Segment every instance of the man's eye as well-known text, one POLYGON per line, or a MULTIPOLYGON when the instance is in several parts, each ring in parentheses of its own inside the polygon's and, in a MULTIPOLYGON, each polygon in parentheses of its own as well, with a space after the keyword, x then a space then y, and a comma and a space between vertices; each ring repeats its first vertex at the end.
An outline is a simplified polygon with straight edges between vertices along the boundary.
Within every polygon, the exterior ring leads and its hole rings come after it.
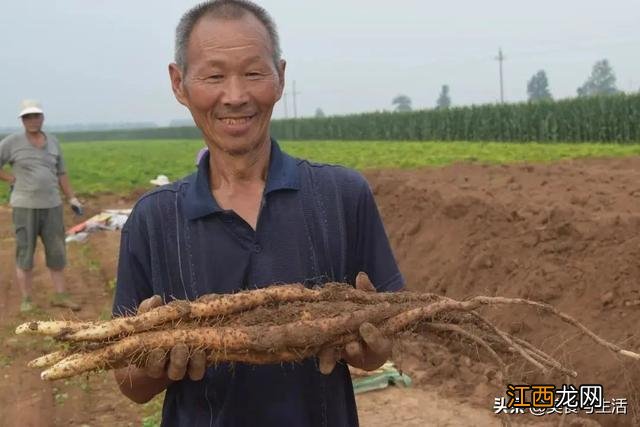
POLYGON ((215 74, 208 77, 208 80, 218 81, 223 79, 224 77, 223 75, 219 74, 215 74))
POLYGON ((249 72, 245 74, 247 78, 252 79, 256 79, 261 77, 262 75, 261 73, 257 72, 249 72))

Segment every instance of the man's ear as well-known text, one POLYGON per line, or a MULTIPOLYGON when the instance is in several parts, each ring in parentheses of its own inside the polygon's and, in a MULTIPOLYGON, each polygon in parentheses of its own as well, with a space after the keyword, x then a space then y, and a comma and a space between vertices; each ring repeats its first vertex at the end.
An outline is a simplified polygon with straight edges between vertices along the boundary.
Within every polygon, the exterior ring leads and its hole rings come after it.
POLYGON ((183 105, 188 107, 187 98, 185 90, 183 83, 183 76, 182 72, 179 67, 176 63, 171 63, 168 67, 171 84, 174 95, 178 102, 179 102, 183 105))

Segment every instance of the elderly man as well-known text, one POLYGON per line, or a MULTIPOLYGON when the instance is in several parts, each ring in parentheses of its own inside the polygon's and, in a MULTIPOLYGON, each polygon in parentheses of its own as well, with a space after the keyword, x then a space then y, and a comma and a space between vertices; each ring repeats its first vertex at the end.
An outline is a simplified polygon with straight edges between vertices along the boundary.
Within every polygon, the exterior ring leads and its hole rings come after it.
MULTIPOLYGON (((268 134, 272 109, 283 93, 285 72, 274 22, 262 8, 244 0, 218 0, 197 5, 183 16, 177 28, 175 62, 168 67, 175 98, 190 110, 208 148, 193 175, 147 194, 139 200, 122 232, 114 315, 147 310, 173 298, 192 299, 206 293, 228 293, 286 282, 301 282, 311 286, 331 281, 345 281, 362 288, 373 287, 364 272, 377 284, 377 291, 395 291, 403 288, 403 280, 393 256, 371 190, 361 174, 342 167, 311 163, 288 156, 268 134)), ((365 369, 379 368, 390 355, 390 344, 372 324, 360 329, 362 340, 338 349, 330 348, 299 364, 254 366, 242 363, 205 368, 205 353, 179 344, 167 354, 161 351, 152 352, 144 368, 132 366, 118 370, 115 374, 123 393, 136 402, 144 402, 166 389, 163 413, 163 426, 356 426, 358 421, 351 380, 346 363, 365 369)))
POLYGON ((82 206, 74 194, 67 175, 59 142, 53 135, 42 131, 44 116, 41 106, 37 101, 24 100, 19 116, 22 121, 25 131, 7 136, 0 143, 0 178, 13 186, 9 202, 13 209, 13 219, 16 236, 16 267, 17 281, 22 295, 21 312, 30 312, 33 308, 31 296, 33 259, 37 238, 40 237, 44 245, 47 265, 56 291, 50 302, 54 306, 79 310, 80 306, 71 300, 65 289, 63 270, 66 264, 65 231, 64 232, 62 202, 59 192, 60 186, 75 211, 81 210, 82 206), (8 163, 11 167, 11 173, 4 171, 3 166, 8 163))

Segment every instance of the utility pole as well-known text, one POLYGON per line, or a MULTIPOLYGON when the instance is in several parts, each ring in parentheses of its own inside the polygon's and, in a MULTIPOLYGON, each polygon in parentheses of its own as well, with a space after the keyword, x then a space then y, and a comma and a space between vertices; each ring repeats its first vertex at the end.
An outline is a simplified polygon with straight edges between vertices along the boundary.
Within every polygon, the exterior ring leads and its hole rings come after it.
MULTIPOLYGON (((297 81, 293 80, 293 90, 292 94, 293 102, 294 115, 294 119, 297 119, 297 96, 301 93, 296 91, 296 82, 297 81)), ((294 120, 293 125, 293 133, 294 139, 297 138, 297 120, 294 120)))
POLYGON ((504 103, 504 99, 503 80, 503 61, 506 59, 503 54, 501 48, 499 50, 499 54, 495 59, 499 61, 500 84, 500 95, 501 103, 504 103))
POLYGON ((285 119, 288 119, 288 115, 287 100, 288 93, 286 91, 283 93, 283 97, 284 113, 285 119))
POLYGON ((297 95, 299 95, 301 93, 296 91, 296 82, 294 79, 293 84, 293 90, 292 95, 293 99, 294 117, 295 118, 297 119, 297 95))

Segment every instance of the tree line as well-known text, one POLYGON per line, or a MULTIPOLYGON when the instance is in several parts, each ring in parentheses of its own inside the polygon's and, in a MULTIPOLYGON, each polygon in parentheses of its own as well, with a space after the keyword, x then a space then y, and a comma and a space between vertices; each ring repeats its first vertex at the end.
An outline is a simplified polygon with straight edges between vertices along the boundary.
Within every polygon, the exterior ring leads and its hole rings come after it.
MULTIPOLYGON (((587 79, 577 90, 577 97, 602 96, 606 96, 616 94, 622 92, 616 88, 616 77, 612 67, 607 59, 603 59, 598 61, 594 64, 590 75, 587 79)), ((549 87, 549 80, 545 70, 539 70, 528 80, 526 89, 529 102, 549 102, 554 100, 549 87)), ((391 103, 395 112, 405 112, 412 111, 412 102, 410 97, 404 94, 400 94, 393 98, 391 103)), ((443 85, 435 105, 435 109, 445 109, 450 108, 452 104, 449 85, 443 85)))

